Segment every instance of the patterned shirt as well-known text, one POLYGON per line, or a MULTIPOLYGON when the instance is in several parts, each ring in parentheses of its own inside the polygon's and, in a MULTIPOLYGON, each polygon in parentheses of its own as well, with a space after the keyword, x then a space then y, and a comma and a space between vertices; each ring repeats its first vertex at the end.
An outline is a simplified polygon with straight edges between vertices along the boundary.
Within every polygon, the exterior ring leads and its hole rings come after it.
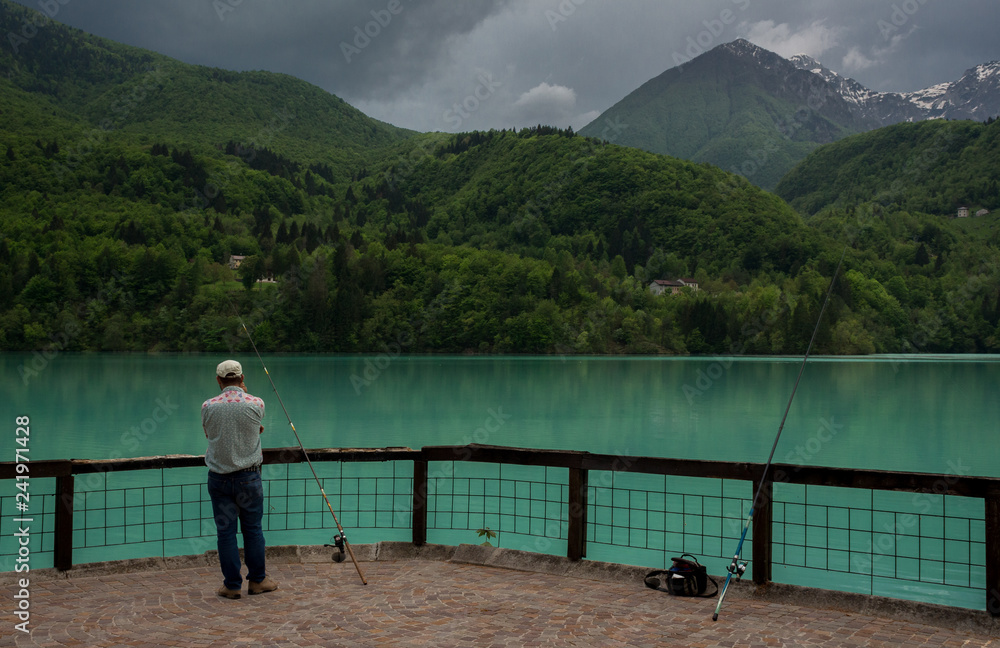
POLYGON ((262 452, 260 438, 260 429, 265 407, 262 399, 252 396, 236 386, 228 386, 219 395, 204 402, 201 409, 203 426, 208 442, 205 460, 208 467, 212 472, 224 474, 242 470, 262 463, 262 452))

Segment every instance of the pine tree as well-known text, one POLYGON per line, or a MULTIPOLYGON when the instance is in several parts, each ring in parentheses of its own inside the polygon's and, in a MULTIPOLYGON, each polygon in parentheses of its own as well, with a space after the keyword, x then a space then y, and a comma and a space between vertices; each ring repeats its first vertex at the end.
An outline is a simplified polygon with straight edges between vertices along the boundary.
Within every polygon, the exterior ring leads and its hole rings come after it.
POLYGON ((277 230, 275 239, 276 243, 281 244, 286 244, 291 242, 288 231, 285 224, 285 220, 282 220, 277 230))
POLYGON ((916 252, 915 257, 915 263, 918 265, 923 266, 927 265, 930 261, 929 255, 926 248, 925 244, 921 243, 916 252))

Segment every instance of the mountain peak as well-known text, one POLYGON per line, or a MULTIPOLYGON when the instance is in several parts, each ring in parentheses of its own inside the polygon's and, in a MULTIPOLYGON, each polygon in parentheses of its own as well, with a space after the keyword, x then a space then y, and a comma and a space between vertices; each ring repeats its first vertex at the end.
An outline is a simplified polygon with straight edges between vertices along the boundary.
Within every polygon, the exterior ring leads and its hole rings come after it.
POLYGON ((863 87, 852 79, 844 77, 827 67, 822 63, 808 54, 801 53, 790 57, 787 60, 799 69, 811 72, 822 77, 827 81, 838 85, 849 83, 863 87))
POLYGON ((738 38, 730 42, 722 45, 718 47, 724 49, 734 54, 740 55, 744 55, 748 54, 752 55, 768 51, 743 38, 738 38))
POLYGON ((991 61, 977 66, 966 71, 965 76, 974 75, 977 81, 981 82, 987 79, 1000 76, 1000 61, 991 61))
POLYGON ((740 38, 712 48, 646 82, 579 132, 588 136, 600 136, 610 118, 630 125, 630 129, 614 143, 699 161, 707 161, 740 174, 762 187, 771 187, 812 147, 833 141, 848 134, 871 130, 892 124, 945 117, 984 120, 1000 111, 1000 62, 989 63, 970 69, 962 79, 914 93, 878 92, 830 69, 805 52, 787 58, 740 38), (765 151, 769 154, 749 158, 745 151, 765 151))
POLYGON ((994 61, 976 66, 967 70, 959 80, 940 84, 914 92, 903 93, 902 96, 925 112, 927 118, 969 119, 984 120, 995 115, 1000 104, 1000 62, 994 61))
POLYGON ((729 55, 738 61, 759 67, 765 70, 787 69, 789 65, 788 61, 776 53, 759 46, 743 38, 739 38, 714 48, 711 52, 721 52, 729 55))

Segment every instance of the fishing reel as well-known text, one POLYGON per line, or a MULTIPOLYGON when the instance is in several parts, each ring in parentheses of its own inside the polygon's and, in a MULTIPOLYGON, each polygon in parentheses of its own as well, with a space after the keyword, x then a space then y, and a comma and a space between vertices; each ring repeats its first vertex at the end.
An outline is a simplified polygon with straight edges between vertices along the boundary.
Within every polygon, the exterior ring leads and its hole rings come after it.
POLYGON ((741 563, 734 559, 731 563, 727 568, 727 572, 735 576, 736 576, 737 580, 741 580, 742 576, 745 572, 748 565, 748 560, 741 563))
POLYGON ((345 561, 345 550, 346 534, 340 533, 342 534, 335 535, 332 539, 334 544, 324 544, 324 547, 334 547, 338 550, 333 553, 332 558, 333 561, 339 563, 345 561))

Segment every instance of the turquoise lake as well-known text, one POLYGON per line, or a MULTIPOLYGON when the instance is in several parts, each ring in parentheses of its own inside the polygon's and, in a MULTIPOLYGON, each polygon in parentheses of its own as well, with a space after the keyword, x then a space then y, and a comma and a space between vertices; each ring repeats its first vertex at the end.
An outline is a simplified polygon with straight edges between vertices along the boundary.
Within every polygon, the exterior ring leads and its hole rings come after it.
MULTIPOLYGON (((802 363, 802 358, 496 357, 274 355, 263 359, 305 447, 417 447, 471 443, 706 460, 765 462, 802 363)), ((996 356, 809 358, 773 460, 781 463, 1000 478, 1000 359, 996 356)), ((981 500, 813 487, 781 485, 776 515, 774 580, 981 608, 985 544, 981 500)), ((3 461, 15 459, 17 417, 30 417, 29 459, 91 459, 205 453, 199 405, 218 392, 213 370, 223 355, 7 354, 0 357, 0 408, 8 430, 0 432, 3 461)), ((751 493, 749 484, 617 473, 591 477, 593 514, 587 558, 659 567, 668 556, 691 550, 708 560, 713 573, 722 573, 736 543, 751 493), (640 507, 619 501, 624 493, 641 501, 640 507)), ((74 561, 205 552, 214 529, 205 528, 204 468, 113 474, 92 485, 78 477, 77 491, 90 491, 87 513, 77 512, 74 561), (131 498, 150 493, 158 498, 136 507, 131 498)), ((499 545, 565 554, 562 495, 555 496, 534 521, 517 513, 524 503, 505 498, 503 488, 519 488, 538 478, 527 468, 456 463, 446 486, 451 511, 427 540, 452 544, 477 541, 474 530, 483 523, 501 531, 499 545)), ((393 508, 408 503, 410 467, 388 463, 321 466, 321 476, 348 480, 333 506, 350 511, 344 526, 360 529, 351 541, 407 540, 409 527, 393 524, 393 508), (375 476, 389 484, 389 495, 365 496, 347 491, 375 476)), ((303 465, 283 468, 270 488, 270 542, 316 544, 330 541, 329 525, 315 501, 315 486, 303 465)), ((241 354, 248 390, 266 401, 264 447, 290 447, 298 445, 260 361, 253 354, 241 354)), ((14 484, 7 482, 2 523, 0 571, 13 568, 14 484)), ((52 480, 34 480, 31 488, 51 492, 52 480)), ((542 476, 555 489, 564 476, 542 476)))
MULTIPOLYGON (((761 462, 766 460, 801 365, 801 358, 747 358, 264 356, 269 372, 305 447, 371 447, 444 445, 473 443, 682 458, 761 462)), ((967 475, 1000 476, 1000 359, 996 356, 947 356, 941 357, 809 358, 774 458, 776 462, 951 474, 959 464, 967 475), (806 445, 824 425, 837 432, 820 447, 806 445)), ((0 355, 0 409, 9 429, 0 433, 3 460, 13 460, 16 416, 31 417, 31 459, 72 458, 79 459, 205 453, 204 438, 200 426, 200 404, 218 391, 213 370, 221 355, 57 355, 49 360, 28 354, 0 355)), ((296 441, 260 362, 251 354, 241 354, 248 390, 267 401, 265 447, 296 446, 296 441)))

